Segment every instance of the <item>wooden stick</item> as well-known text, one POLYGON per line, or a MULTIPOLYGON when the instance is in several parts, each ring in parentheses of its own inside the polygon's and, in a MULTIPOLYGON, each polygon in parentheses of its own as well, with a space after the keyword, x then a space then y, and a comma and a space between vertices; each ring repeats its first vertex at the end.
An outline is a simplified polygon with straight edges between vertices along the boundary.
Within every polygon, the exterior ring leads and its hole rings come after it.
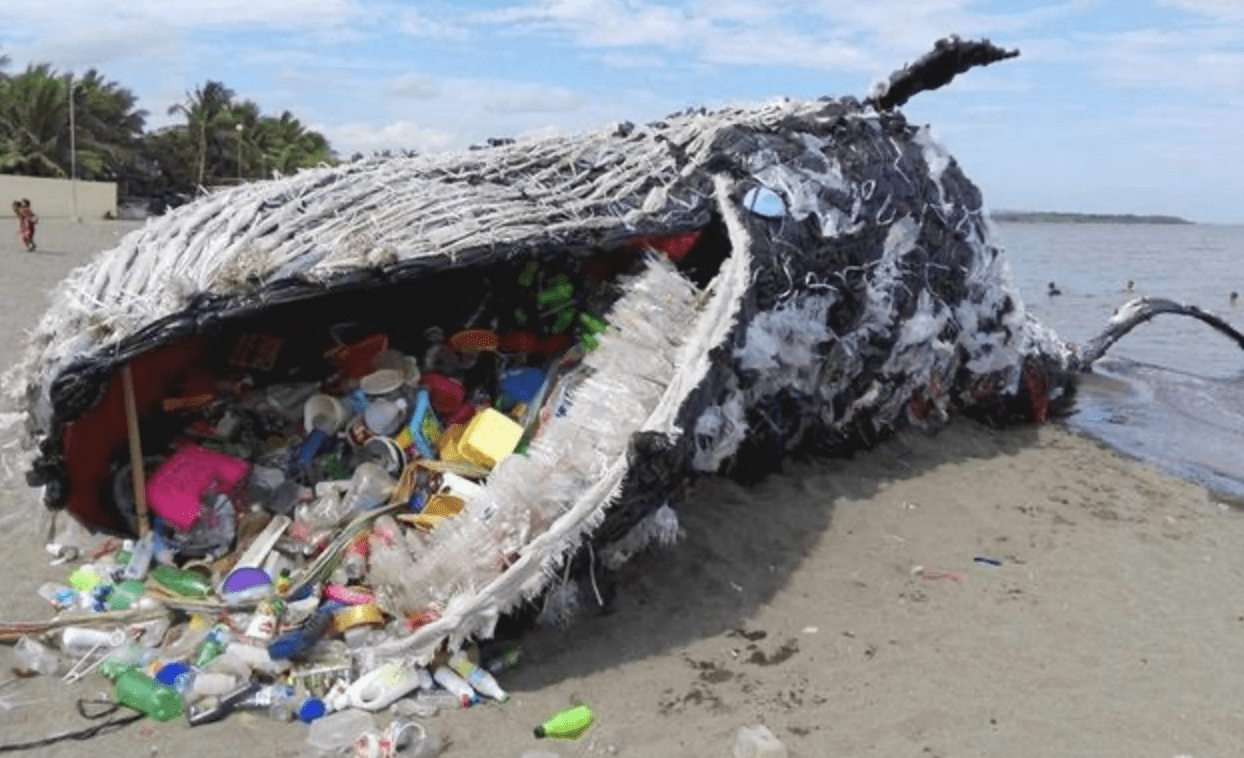
POLYGON ((131 365, 127 363, 122 369, 122 375, 131 467, 140 539, 146 536, 149 529, 141 441, 139 432, 134 385, 131 365))

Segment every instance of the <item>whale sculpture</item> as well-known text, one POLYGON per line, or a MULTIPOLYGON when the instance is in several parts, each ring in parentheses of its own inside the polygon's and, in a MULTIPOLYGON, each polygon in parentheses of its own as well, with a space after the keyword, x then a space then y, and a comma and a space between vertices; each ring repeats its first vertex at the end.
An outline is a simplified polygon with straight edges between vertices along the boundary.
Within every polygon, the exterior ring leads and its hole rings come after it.
MULTIPOLYGON (((748 479, 765 474, 794 452, 833 454, 867 446, 904 425, 937 426, 957 413, 998 424, 1041 420, 1071 399, 1075 376, 1110 344, 1107 337, 1086 352, 1065 344, 1028 314, 995 237, 980 193, 927 127, 909 124, 896 106, 965 70, 1016 55, 987 43, 949 38, 869 96, 683 112, 644 127, 630 124, 583 136, 494 141, 459 154, 363 160, 220 191, 152 220, 64 280, 6 383, 8 398, 25 417, 31 485, 41 487, 46 506, 66 509, 93 528, 126 532, 131 526, 110 499, 113 468, 126 456, 118 370, 133 366, 143 421, 154 424, 161 398, 225 339, 259 329, 286 336, 352 318, 380 321, 411 337, 410 351, 419 355, 426 327, 452 322, 498 324, 514 309, 507 293, 531 262, 573 273, 577 296, 608 324, 549 420, 524 454, 506 457, 465 505, 465 515, 440 526, 404 581, 410 603, 436 609, 433 621, 380 647, 426 661, 440 645, 491 635, 499 617, 535 600, 553 617, 575 604, 577 576, 615 567, 650 541, 674 538, 681 492, 695 476, 718 472, 748 479)), ((1141 302, 1115 325, 1115 336, 1156 310, 1141 302)))

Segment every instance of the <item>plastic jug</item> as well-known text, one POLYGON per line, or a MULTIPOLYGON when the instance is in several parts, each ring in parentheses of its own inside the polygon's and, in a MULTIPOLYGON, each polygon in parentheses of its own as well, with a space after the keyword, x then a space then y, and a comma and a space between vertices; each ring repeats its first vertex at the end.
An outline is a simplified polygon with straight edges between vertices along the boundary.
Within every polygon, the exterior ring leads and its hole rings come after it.
POLYGON ((421 678, 416 667, 403 666, 394 662, 384 664, 361 677, 348 687, 344 693, 334 699, 332 703, 335 709, 356 708, 372 711, 379 711, 420 686, 421 678))

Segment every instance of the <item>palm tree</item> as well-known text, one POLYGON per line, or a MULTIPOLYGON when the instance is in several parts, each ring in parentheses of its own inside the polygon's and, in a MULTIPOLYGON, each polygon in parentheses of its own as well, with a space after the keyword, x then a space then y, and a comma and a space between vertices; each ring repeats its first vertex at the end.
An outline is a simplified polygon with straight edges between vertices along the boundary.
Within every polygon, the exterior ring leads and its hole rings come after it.
POLYGON ((30 65, 23 74, 7 77, 0 83, 0 171, 38 176, 62 177, 68 174, 60 160, 63 154, 60 144, 61 139, 68 136, 68 89, 66 83, 52 72, 49 64, 30 65))
POLYGON ((205 183, 210 151, 212 159, 219 155, 223 135, 235 125, 232 113, 234 92, 220 82, 209 80, 204 85, 187 94, 186 102, 169 107, 169 114, 181 113, 186 117, 186 131, 196 139, 197 153, 197 182, 201 187, 205 183))
POLYGON ((136 99, 131 92, 91 70, 80 80, 54 72, 48 64, 31 65, 23 74, 0 78, 0 171, 39 176, 68 177, 74 156, 69 121, 69 97, 72 89, 76 114, 77 158, 80 176, 89 179, 116 179, 132 162, 137 141, 143 130, 145 113, 134 109, 136 99))
POLYGON ((266 117, 260 122, 255 144, 263 158, 265 174, 274 171, 284 174, 291 174, 301 168, 334 162, 335 158, 327 140, 319 133, 308 129, 288 111, 284 111, 279 118, 266 117))
POLYGON ((105 79, 92 68, 80 79, 71 82, 76 114, 77 144, 79 168, 84 178, 114 180, 131 171, 145 123, 146 112, 135 108, 137 100, 131 91, 105 79))

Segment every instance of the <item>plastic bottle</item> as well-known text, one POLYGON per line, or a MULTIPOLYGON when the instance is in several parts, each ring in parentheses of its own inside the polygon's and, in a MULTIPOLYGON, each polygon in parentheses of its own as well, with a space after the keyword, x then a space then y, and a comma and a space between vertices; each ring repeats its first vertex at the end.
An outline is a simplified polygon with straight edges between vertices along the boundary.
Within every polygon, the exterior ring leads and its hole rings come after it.
POLYGON ((66 627, 62 630, 61 641, 61 650, 67 654, 77 656, 84 655, 98 648, 114 648, 124 645, 128 638, 123 629, 105 630, 82 627, 66 627))
POLYGON ((169 721, 182 713, 182 698, 175 690, 164 686, 135 669, 125 669, 116 678, 114 688, 114 698, 116 702, 144 713, 161 722, 169 721))
POLYGON ((201 668, 222 654, 227 646, 234 638, 228 628, 222 625, 217 625, 208 632, 197 651, 193 660, 194 665, 201 668))
POLYGON ((136 542, 131 550, 129 561, 120 572, 121 581, 141 581, 147 574, 155 551, 153 534, 149 531, 143 538, 136 542))
POLYGON ((478 693, 503 703, 510 698, 488 671, 475 665, 462 651, 458 651, 449 658, 448 663, 449 667, 460 676, 478 693))
POLYGON ((232 674, 221 672, 199 672, 194 677, 190 686, 189 695, 189 700, 194 700, 205 697, 213 696, 218 697, 233 691, 238 686, 238 678, 232 674))
POLYGON ((213 670, 221 670, 236 674, 243 678, 249 678, 253 672, 271 676, 289 670, 289 661, 272 661, 265 646, 259 647, 239 642, 231 642, 226 647, 225 652, 210 665, 213 670))
POLYGON ((187 720, 192 727, 221 720, 234 711, 236 705, 259 690, 263 686, 257 682, 249 681, 220 696, 212 704, 203 706, 193 707, 186 712, 187 720))
POLYGON ((428 717, 435 715, 439 710, 451 710, 460 709, 464 707, 461 697, 445 689, 420 689, 414 697, 397 701, 395 705, 405 715, 428 717))
POLYGON ((150 577, 161 586, 179 596, 195 598, 206 598, 210 589, 210 583, 197 573, 170 566, 160 565, 150 570, 150 577))
POLYGON ((332 620, 332 612, 337 607, 334 603, 316 611, 303 625, 286 632, 273 639, 268 646, 269 657, 273 660, 295 659, 300 657, 318 641, 326 632, 332 620))
POLYGON ((463 678, 446 666, 442 665, 435 668, 432 673, 436 683, 456 696, 460 699, 464 708, 479 702, 479 696, 474 690, 463 678))
POLYGON ((295 688, 289 685, 281 684, 272 684, 261 687, 252 694, 237 702, 235 706, 235 710, 260 711, 279 721, 292 721, 297 715, 302 699, 298 697, 295 688))
POLYGON ((144 589, 143 582, 138 580, 125 580, 113 586, 112 590, 108 595, 106 602, 108 610, 120 611, 129 609, 142 596, 144 589))
POLYGON ((355 514, 368 510, 381 504, 387 499, 397 485, 396 481, 379 465, 368 460, 358 466, 353 474, 350 487, 343 501, 344 511, 355 514))
POLYGON ((284 609, 284 602, 278 597, 269 597, 258 604, 245 633, 246 637, 256 641, 261 644, 265 644, 273 638, 277 632, 284 609))
POLYGON ((590 726, 593 720, 593 714, 590 708, 584 704, 558 713, 533 730, 536 738, 576 739, 590 726))
POLYGON ((142 670, 152 663, 156 658, 156 653, 141 646, 130 644, 117 647, 111 650, 99 667, 100 674, 109 680, 115 680, 123 671, 131 669, 142 670))
POLYGON ((23 636, 16 643, 14 649, 14 657, 18 663, 21 670, 35 672, 47 676, 55 675, 60 665, 60 660, 56 653, 31 637, 23 636))
POLYGON ((36 592, 57 610, 64 610, 78 605, 81 595, 80 593, 67 585, 55 582, 44 582, 36 592))
POLYGON ((516 667, 520 661, 522 656, 522 650, 520 646, 516 644, 509 644, 489 656, 484 668, 491 673, 496 674, 516 667))

